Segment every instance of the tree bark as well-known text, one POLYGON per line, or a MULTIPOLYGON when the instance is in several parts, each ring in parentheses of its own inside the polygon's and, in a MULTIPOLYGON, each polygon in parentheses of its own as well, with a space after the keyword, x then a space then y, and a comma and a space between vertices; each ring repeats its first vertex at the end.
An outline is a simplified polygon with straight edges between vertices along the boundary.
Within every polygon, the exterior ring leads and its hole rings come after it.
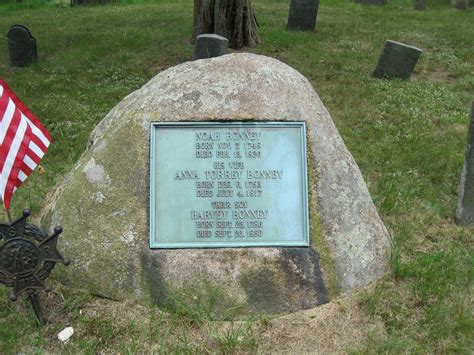
POLYGON ((251 6, 251 0, 194 0, 194 15, 193 24, 192 43, 195 43, 196 37, 201 34, 206 33, 214 33, 226 37, 229 41, 229 47, 235 49, 239 49, 244 46, 253 47, 260 43, 260 40, 257 33, 257 22, 251 6))

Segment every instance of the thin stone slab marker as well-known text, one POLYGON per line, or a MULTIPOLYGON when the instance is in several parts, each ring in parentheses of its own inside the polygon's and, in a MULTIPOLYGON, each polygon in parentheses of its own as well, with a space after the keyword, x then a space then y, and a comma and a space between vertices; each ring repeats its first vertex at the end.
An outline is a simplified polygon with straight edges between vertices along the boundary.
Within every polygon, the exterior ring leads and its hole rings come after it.
POLYGON ((426 6, 427 0, 414 0, 413 5, 414 9, 420 11, 426 10, 426 6))
POLYGON ((229 43, 228 39, 222 36, 215 34, 204 34, 197 36, 195 48, 193 59, 194 60, 209 58, 216 57, 224 55, 228 53, 228 47, 229 43))
POLYGON ((451 4, 450 2, 451 8, 461 10, 468 10, 469 7, 468 2, 470 1, 466 0, 451 0, 451 4))
POLYGON ((468 139, 464 165, 461 177, 457 210, 456 213, 456 219, 459 224, 467 225, 468 224, 474 224, 474 100, 472 103, 471 110, 470 125, 468 133, 468 139))
POLYGON ((70 4, 71 6, 80 5, 98 5, 96 4, 104 5, 112 2, 115 0, 71 0, 70 4))
POLYGON ((355 0, 355 2, 360 4, 375 5, 385 5, 387 2, 387 0, 355 0))
POLYGON ((319 4, 319 0, 292 0, 290 7, 287 28, 289 30, 315 31, 317 15, 319 4))
POLYGON ((38 57, 37 50, 36 40, 31 34, 28 28, 22 25, 13 25, 10 29, 7 35, 8 48, 10 65, 17 67, 25 67, 33 63, 38 61, 38 57))
POLYGON ((408 79, 411 75, 422 52, 422 50, 413 46, 390 40, 387 40, 385 43, 373 74, 374 77, 379 78, 393 78, 408 79))

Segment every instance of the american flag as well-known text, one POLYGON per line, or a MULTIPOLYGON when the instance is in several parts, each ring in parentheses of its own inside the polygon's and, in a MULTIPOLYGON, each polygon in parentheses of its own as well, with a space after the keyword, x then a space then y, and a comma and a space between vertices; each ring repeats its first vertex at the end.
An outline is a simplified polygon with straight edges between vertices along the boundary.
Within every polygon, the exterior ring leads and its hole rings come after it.
POLYGON ((44 155, 49 145, 52 138, 50 134, 34 115, 17 97, 4 81, 0 79, 0 193, 6 209, 8 211, 10 207, 11 199, 13 193, 25 180, 37 166, 44 155))

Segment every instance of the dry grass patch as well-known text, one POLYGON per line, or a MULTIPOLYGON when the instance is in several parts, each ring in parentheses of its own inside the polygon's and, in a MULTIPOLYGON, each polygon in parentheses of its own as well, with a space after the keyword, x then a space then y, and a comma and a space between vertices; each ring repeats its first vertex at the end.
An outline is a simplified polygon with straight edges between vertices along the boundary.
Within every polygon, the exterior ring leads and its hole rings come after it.
POLYGON ((346 297, 312 309, 301 311, 271 320, 266 329, 262 331, 260 342, 261 349, 266 352, 308 353, 324 353, 329 354, 344 353, 350 348, 358 347, 365 338, 369 336, 379 338, 385 338, 385 332, 382 321, 376 317, 369 319, 362 308, 354 298, 346 297))

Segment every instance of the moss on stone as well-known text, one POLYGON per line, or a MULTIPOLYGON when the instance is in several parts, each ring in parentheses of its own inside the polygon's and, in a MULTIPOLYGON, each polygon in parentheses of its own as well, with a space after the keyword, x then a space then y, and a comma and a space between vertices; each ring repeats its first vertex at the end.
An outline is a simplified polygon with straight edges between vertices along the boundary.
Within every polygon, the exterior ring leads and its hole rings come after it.
POLYGON ((324 239, 320 217, 318 212, 316 190, 317 192, 317 178, 314 159, 310 152, 313 150, 309 147, 311 140, 308 139, 308 154, 307 158, 308 166, 309 193, 310 235, 311 240, 310 243, 318 253, 319 255, 324 282, 331 299, 339 294, 339 284, 335 270, 335 266, 330 251, 329 246, 324 239))
POLYGON ((200 283, 187 283, 185 287, 174 287, 167 281, 160 271, 160 257, 158 254, 153 256, 147 253, 143 253, 142 260, 143 267, 141 274, 142 281, 146 294, 144 298, 160 308, 173 313, 177 312, 183 315, 193 318, 219 319, 220 320, 237 318, 241 315, 244 305, 240 304, 231 296, 229 292, 225 292, 217 283, 210 280, 206 280, 200 283))
POLYGON ((252 269, 245 272, 240 276, 240 284, 247 296, 247 304, 249 313, 256 314, 273 314, 285 312, 289 308, 285 301, 285 298, 281 291, 274 272, 264 267, 262 268, 252 269))
POLYGON ((142 253, 142 266, 141 277, 142 283, 146 291, 144 297, 146 299, 155 305, 162 308, 167 306, 168 301, 170 293, 170 289, 164 278, 161 273, 158 259, 151 258, 147 253, 142 253))
MULTIPOLYGON (((124 216, 135 206, 134 196, 126 193, 127 188, 119 184, 115 186, 112 193, 107 180, 102 183, 91 183, 87 177, 87 166, 102 166, 102 161, 89 150, 83 157, 83 164, 79 165, 67 183, 67 188, 63 191, 54 208, 54 212, 49 212, 50 216, 43 220, 43 224, 61 224, 64 229, 59 246, 64 255, 72 260, 71 268, 57 276, 62 280, 88 289, 91 293, 115 299, 129 297, 134 294, 134 276, 140 266, 135 259, 135 254, 130 250, 138 247, 132 242, 127 243, 123 241, 123 236, 133 232, 134 222, 124 222, 120 215, 114 215, 118 207, 124 216), (93 196, 102 196, 100 200, 95 200, 93 196)), ((105 169, 105 175, 109 175, 109 170, 105 169)))

